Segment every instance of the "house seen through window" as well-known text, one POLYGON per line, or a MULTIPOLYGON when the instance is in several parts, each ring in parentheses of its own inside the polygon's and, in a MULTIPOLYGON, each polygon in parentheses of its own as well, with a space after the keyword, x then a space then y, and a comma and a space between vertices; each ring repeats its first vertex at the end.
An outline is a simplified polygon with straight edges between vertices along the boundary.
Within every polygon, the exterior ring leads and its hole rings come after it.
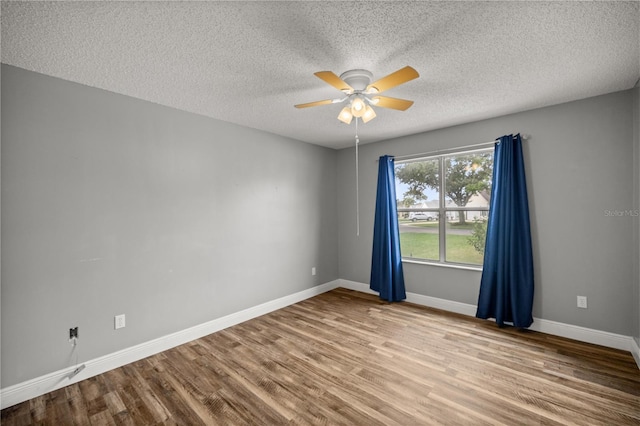
POLYGON ((402 258, 434 262, 477 266, 482 265, 489 208, 493 167, 493 148, 453 154, 440 155, 405 161, 397 161, 395 165, 396 190, 402 258))

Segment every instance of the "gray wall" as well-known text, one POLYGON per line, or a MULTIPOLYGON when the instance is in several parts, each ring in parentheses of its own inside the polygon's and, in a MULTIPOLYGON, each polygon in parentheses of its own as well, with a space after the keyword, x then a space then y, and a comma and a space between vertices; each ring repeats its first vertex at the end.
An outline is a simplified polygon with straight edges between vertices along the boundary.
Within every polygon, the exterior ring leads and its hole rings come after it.
MULTIPOLYGON (((640 213, 640 88, 637 84, 633 91, 633 115, 634 165, 634 210, 640 213)), ((634 320, 635 328, 632 335, 635 339, 638 346, 640 346, 640 217, 636 216, 634 219, 634 249, 633 254, 635 291, 633 300, 636 301, 634 312, 634 320)))
MULTIPOLYGON (((524 144, 534 250, 535 280, 534 317, 626 335, 634 332, 633 315, 638 299, 633 297, 638 278, 634 276, 632 216, 614 217, 605 215, 605 211, 633 209, 633 142, 632 91, 626 91, 579 101, 367 145, 360 145, 360 236, 356 237, 355 218, 354 148, 341 150, 338 159, 339 251, 339 274, 341 278, 369 284, 370 262, 378 157, 387 154, 399 156, 427 152, 489 141, 505 134, 519 132, 532 136, 524 144), (588 309, 577 309, 576 295, 588 296, 588 309)), ((463 303, 476 304, 481 272, 404 263, 407 291, 463 303)))
POLYGON ((68 328, 80 327, 79 362, 92 359, 256 305, 337 279, 336 151, 304 143, 3 65, 2 70, 2 249, 2 388, 72 365, 68 328), (115 331, 113 325, 114 315, 125 313, 127 328, 115 331), (312 266, 317 267, 317 276, 310 276, 312 266))

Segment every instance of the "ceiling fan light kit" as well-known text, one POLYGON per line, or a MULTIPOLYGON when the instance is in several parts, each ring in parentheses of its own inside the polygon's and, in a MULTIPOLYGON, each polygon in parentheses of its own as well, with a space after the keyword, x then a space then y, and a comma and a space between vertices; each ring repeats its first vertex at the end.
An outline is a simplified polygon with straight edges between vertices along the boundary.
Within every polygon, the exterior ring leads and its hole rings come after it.
POLYGON ((365 124, 377 116, 374 110, 370 105, 366 105, 364 114, 363 114, 361 118, 365 124))
POLYGON ((356 69, 347 71, 338 76, 330 71, 321 71, 314 74, 328 84, 341 91, 347 96, 343 98, 324 100, 294 105, 297 109, 336 103, 349 102, 340 112, 337 119, 346 124, 350 124, 353 117, 360 118, 365 124, 377 116, 371 105, 403 111, 413 105, 413 101, 383 96, 372 96, 419 77, 418 72, 409 65, 372 83, 372 73, 363 69, 356 69))
POLYGON ((354 116, 359 118, 360 116, 361 118, 364 113, 365 109, 365 104, 363 100, 360 96, 356 95, 355 95, 351 101, 351 112, 354 116))
POLYGON ((341 111, 338 117, 339 120, 346 124, 350 124, 354 115, 351 112, 350 106, 345 106, 341 111))

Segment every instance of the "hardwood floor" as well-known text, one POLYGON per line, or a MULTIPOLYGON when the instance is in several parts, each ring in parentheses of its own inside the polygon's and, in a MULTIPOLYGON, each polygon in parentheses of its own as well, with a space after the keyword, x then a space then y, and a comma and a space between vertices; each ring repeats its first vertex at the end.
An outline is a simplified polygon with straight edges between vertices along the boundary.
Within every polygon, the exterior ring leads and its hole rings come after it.
POLYGON ((343 289, 337 289, 156 355, 3 410, 1 414, 2 425, 112 425, 185 424, 273 425, 290 424, 404 425, 431 424, 462 425, 486 424, 597 425, 640 425, 640 371, 629 353, 539 333, 498 327, 493 323, 407 303, 386 304, 374 296, 343 289))

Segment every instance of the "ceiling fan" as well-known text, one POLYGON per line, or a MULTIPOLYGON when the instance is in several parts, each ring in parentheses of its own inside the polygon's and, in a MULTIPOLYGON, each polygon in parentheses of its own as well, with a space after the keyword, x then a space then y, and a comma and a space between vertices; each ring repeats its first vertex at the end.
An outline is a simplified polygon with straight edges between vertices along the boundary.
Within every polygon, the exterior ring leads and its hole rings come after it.
POLYGON ((356 69, 347 71, 338 76, 330 71, 321 71, 313 74, 345 94, 344 98, 330 99, 295 105, 297 109, 330 104, 341 103, 348 101, 348 105, 343 108, 337 118, 348 125, 354 117, 361 118, 364 124, 377 116, 372 106, 387 108, 404 111, 413 105, 413 101, 377 95, 382 92, 417 78, 419 74, 413 67, 406 66, 372 83, 372 73, 363 69, 356 69))

